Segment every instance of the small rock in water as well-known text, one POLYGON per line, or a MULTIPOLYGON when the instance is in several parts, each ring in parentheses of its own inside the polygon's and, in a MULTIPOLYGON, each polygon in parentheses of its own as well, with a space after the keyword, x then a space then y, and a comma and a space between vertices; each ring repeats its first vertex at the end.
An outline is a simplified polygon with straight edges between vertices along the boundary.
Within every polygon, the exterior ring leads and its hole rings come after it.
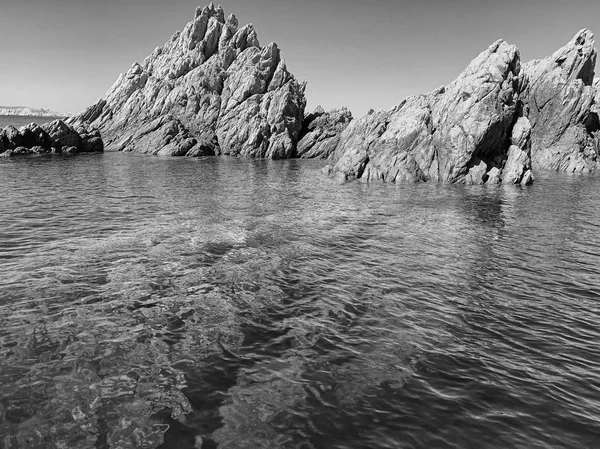
POLYGON ((298 82, 290 72, 281 56, 279 47, 274 43, 261 48, 253 25, 238 28, 238 20, 232 15, 226 19, 222 8, 210 5, 196 10, 194 19, 162 46, 158 48, 141 63, 134 63, 126 74, 120 77, 102 100, 70 119, 70 123, 90 125, 101 132, 107 148, 113 151, 129 151, 165 156, 200 156, 210 154, 282 159, 293 157, 299 138, 306 104, 304 83, 298 82))
POLYGON ((72 415, 74 420, 77 421, 86 419, 87 417, 81 410, 79 406, 76 406, 72 411, 72 415))

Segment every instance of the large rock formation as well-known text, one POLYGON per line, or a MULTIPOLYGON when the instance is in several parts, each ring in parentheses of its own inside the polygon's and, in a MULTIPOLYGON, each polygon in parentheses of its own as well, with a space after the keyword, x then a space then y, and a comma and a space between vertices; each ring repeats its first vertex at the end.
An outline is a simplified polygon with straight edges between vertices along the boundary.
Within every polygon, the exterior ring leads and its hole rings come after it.
POLYGON ((582 172, 593 170, 597 167, 599 146, 598 131, 598 114, 592 111, 595 105, 594 72, 597 54, 594 44, 593 34, 587 30, 582 30, 565 46, 544 60, 535 60, 524 64, 523 69, 529 79, 529 88, 526 94, 527 114, 532 126, 532 164, 534 169, 582 172))
POLYGON ((222 9, 212 4, 202 9, 198 8, 194 20, 187 24, 183 31, 175 33, 169 42, 155 50, 142 64, 136 63, 125 73, 121 75, 102 100, 69 120, 74 124, 87 124, 101 131, 108 151, 132 151, 162 155, 188 155, 225 154, 255 157, 282 158, 290 157, 295 152, 305 108, 304 84, 298 83, 287 69, 276 44, 260 47, 256 33, 251 24, 238 29, 237 17, 231 15, 226 19, 222 9))
POLYGON ((98 131, 89 132, 84 126, 74 127, 65 123, 60 119, 40 126, 34 123, 22 127, 18 129, 10 125, 0 131, 0 156, 6 157, 20 155, 55 153, 66 153, 70 154, 102 152, 105 147, 98 131))
MULTIPOLYGON (((410 97, 390 111, 373 112, 359 120, 354 120, 342 134, 332 159, 338 162, 329 170, 347 179, 379 180, 392 182, 405 181, 437 181, 467 183, 499 182, 511 142, 513 125, 520 110, 520 95, 527 81, 522 75, 517 48, 502 41, 497 41, 477 57, 454 82, 429 94, 410 97)), ((527 157, 523 161, 522 174, 527 172, 527 157)), ((513 179, 513 182, 522 182, 522 178, 513 179)), ((515 164, 522 159, 513 157, 515 164)))
POLYGON ((533 61, 521 67, 519 51, 513 46, 499 40, 478 56, 454 82, 429 94, 410 97, 390 111, 373 112, 351 123, 343 132, 331 157, 335 165, 326 167, 325 172, 347 179, 393 181, 438 181, 458 183, 532 183, 531 169, 579 172, 595 170, 600 159, 599 81, 594 79, 596 52, 592 33, 583 29, 567 45, 545 60, 533 61))
POLYGON ((320 105, 312 113, 305 116, 297 150, 297 157, 304 158, 328 158, 336 148, 341 135, 353 118, 351 112, 346 107, 326 112, 320 105))

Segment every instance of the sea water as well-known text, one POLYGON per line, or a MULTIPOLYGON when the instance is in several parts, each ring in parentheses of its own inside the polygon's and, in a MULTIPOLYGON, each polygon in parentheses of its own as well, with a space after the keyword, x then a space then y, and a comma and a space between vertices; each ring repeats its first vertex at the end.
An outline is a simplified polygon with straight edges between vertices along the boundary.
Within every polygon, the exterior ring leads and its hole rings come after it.
POLYGON ((28 116, 0 115, 0 129, 5 127, 9 125, 15 126, 17 128, 27 125, 31 123, 35 123, 39 125, 51 122, 58 119, 64 119, 64 117, 58 117, 36 116, 28 116))
POLYGON ((534 186, 471 186, 432 184, 340 184, 320 174, 320 161, 271 161, 230 158, 168 159, 127 154, 107 154, 0 159, 0 444, 7 448, 193 448, 600 448, 600 175, 537 174, 534 186))

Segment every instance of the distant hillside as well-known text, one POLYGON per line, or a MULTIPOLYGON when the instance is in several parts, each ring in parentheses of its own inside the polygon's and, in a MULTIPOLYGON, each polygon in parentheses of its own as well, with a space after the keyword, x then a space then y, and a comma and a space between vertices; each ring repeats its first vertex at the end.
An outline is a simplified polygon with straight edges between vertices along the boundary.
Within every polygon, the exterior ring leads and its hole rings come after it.
POLYGON ((62 113, 43 108, 39 109, 19 106, 0 106, 0 115, 19 116, 27 116, 50 117, 64 117, 67 115, 62 113))

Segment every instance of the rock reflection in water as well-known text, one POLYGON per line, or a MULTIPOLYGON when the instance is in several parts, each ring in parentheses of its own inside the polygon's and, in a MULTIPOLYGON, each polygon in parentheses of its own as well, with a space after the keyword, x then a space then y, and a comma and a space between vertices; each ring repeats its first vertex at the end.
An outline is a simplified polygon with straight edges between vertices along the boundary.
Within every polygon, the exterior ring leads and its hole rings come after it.
POLYGON ((0 213, 0 237, 10 243, 0 247, 0 432, 3 448, 79 447, 218 448, 320 448, 465 447, 479 440, 484 447, 594 447, 600 433, 596 418, 600 413, 593 384, 600 378, 597 344, 598 252, 597 178, 539 177, 537 185, 527 189, 510 186, 383 185, 339 184, 321 176, 316 163, 292 161, 250 161, 234 159, 179 161, 109 154, 60 162, 68 178, 58 180, 53 162, 19 161, 0 164, 2 182, 19 195, 8 196, 0 213), (36 185, 46 193, 44 202, 34 202, 36 185))

